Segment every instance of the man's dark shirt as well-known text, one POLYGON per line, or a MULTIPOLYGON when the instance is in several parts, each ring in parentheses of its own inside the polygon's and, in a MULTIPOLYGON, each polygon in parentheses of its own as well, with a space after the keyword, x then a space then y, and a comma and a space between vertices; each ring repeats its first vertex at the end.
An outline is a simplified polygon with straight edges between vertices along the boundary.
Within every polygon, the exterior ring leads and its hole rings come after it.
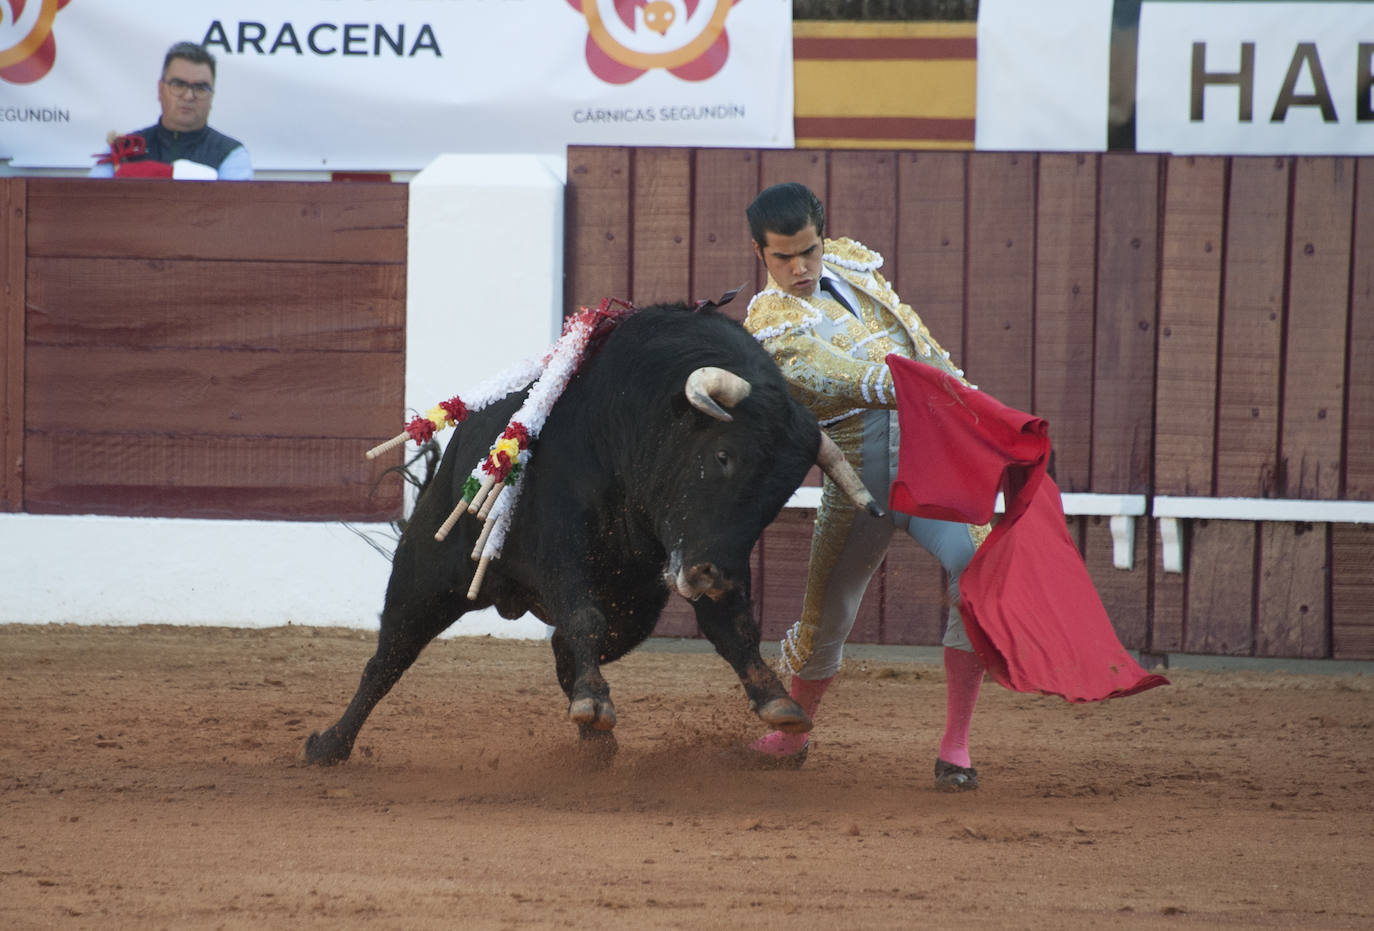
POLYGON ((179 159, 186 159, 218 169, 230 151, 242 145, 239 141, 207 126, 195 131, 180 132, 167 129, 160 122, 137 131, 147 142, 147 154, 129 160, 132 161, 154 160, 170 164, 179 159))

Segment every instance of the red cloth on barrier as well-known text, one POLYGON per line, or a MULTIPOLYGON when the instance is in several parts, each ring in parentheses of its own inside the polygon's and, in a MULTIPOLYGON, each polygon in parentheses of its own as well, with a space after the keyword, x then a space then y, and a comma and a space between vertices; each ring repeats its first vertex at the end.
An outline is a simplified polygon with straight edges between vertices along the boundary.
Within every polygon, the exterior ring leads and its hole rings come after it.
POLYGON ((1066 526, 1058 487, 1046 473, 1051 448, 1046 421, 1008 407, 933 367, 892 354, 886 358, 894 379, 902 438, 897 478, 891 489, 889 507, 916 516, 981 524, 991 520, 997 491, 1004 492, 1005 512, 960 577, 961 613, 974 649, 996 682, 1012 690, 1060 695, 1073 703, 1125 696, 1168 683, 1166 677, 1146 672, 1121 645, 1066 526))
POLYGON ((129 162, 118 165, 113 173, 115 178, 162 178, 169 179, 173 178, 174 169, 172 164, 164 162, 148 160, 133 162, 129 162))

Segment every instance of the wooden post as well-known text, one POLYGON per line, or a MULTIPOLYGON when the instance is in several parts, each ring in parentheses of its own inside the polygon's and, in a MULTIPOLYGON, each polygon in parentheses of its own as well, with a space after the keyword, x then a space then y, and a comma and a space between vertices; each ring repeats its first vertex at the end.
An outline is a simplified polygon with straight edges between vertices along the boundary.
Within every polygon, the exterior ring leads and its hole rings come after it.
POLYGON ((23 507, 24 365, 25 345, 27 185, 24 179, 0 179, 0 268, 4 269, 0 283, 0 367, 0 511, 20 511, 23 507))

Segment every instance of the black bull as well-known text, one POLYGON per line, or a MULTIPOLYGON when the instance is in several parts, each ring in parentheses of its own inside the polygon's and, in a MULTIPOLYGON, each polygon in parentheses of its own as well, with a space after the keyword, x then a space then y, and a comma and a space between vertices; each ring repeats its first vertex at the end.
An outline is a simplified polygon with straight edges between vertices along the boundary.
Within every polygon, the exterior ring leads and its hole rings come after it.
MULTIPOLYGON (((467 597, 476 566, 470 555, 482 523, 466 514, 443 542, 435 541, 436 531, 460 499, 462 484, 519 407, 526 392, 518 392, 472 415, 456 430, 434 478, 421 493, 395 553, 375 653, 366 665, 357 693, 337 723, 308 739, 305 753, 311 763, 346 761, 366 717, 431 640, 467 611, 492 606, 509 619, 530 612, 555 629, 551 638, 558 681, 569 700, 569 716, 600 751, 614 752, 615 710, 599 666, 624 655, 649 637, 673 587, 692 600, 699 628, 739 676, 752 708, 768 726, 790 732, 809 731, 812 722, 759 656, 760 633, 750 598, 749 556, 756 541, 830 443, 809 411, 789 396, 782 375, 768 354, 736 322, 713 310, 693 311, 679 305, 646 308, 621 321, 568 385, 548 418, 519 483, 523 488, 500 558, 492 562, 475 600, 467 597), (689 378, 700 369, 722 369, 739 377, 728 390, 692 397, 689 378)), ((822 463, 845 488, 852 475, 841 459, 822 463)))

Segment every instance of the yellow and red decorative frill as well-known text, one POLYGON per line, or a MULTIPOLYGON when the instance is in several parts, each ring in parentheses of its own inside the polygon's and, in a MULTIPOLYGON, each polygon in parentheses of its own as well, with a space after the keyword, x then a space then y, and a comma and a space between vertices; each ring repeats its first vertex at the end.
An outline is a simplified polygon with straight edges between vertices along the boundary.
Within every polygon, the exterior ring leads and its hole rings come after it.
POLYGON ((440 430, 457 425, 466 419, 469 412, 466 405, 458 395, 448 400, 441 402, 423 415, 418 415, 405 425, 405 432, 417 445, 421 445, 431 439, 440 430))
POLYGON ((519 464, 518 459, 520 453, 529 447, 530 441, 529 432, 525 426, 517 421, 512 421, 491 449, 487 458, 481 465, 482 470, 493 477, 498 482, 506 482, 519 464))

